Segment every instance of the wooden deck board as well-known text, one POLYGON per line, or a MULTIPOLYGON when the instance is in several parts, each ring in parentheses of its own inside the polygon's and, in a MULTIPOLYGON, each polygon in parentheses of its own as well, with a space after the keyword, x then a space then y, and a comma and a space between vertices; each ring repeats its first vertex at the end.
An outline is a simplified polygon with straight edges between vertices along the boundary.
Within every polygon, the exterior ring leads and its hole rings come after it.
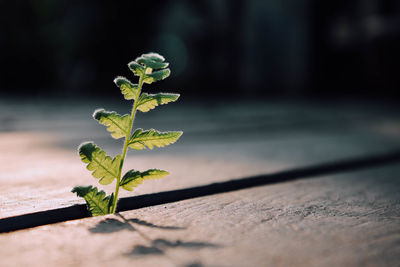
MULTIPOLYGON (((315 179, 281 183, 198 198, 120 213, 124 218, 113 215, 102 218, 90 218, 34 228, 0 235, 0 266, 20 266, 28 264, 35 266, 77 265, 86 266, 122 266, 135 264, 142 266, 283 266, 291 265, 310 266, 390 266, 399 261, 399 182, 400 168, 397 163, 388 166, 319 177, 315 179)), ((316 103, 274 103, 246 102, 227 105, 178 105, 138 116, 139 127, 166 130, 182 129, 185 133, 177 144, 162 150, 133 152, 128 155, 127 166, 141 170, 157 167, 172 172, 171 176, 158 181, 149 181, 132 192, 123 192, 122 197, 185 188, 262 174, 267 174, 328 162, 389 152, 400 148, 400 115, 395 108, 376 105, 342 105, 340 110, 334 105, 323 105, 316 103)), ((96 105, 75 103, 72 109, 68 107, 69 103, 43 103, 39 105, 5 102, 0 105, 0 203, 0 218, 83 203, 69 191, 75 185, 97 184, 76 155, 76 147, 82 141, 93 140, 112 154, 119 153, 121 142, 110 139, 103 127, 90 119, 90 113, 96 105)), ((113 104, 110 109, 117 108, 122 113, 123 109, 113 104)), ((98 186, 109 192, 114 188, 98 186)))
POLYGON ((32 266, 77 266, 123 266, 127 265, 144 266, 189 266, 194 263, 201 266, 394 266, 399 262, 400 203, 399 199, 400 181, 392 177, 400 172, 400 165, 338 175, 258 187, 125 212, 115 215, 72 221, 4 234, 0 235, 0 243, 8 245, 0 247, 1 266, 20 266, 28 264, 32 266))

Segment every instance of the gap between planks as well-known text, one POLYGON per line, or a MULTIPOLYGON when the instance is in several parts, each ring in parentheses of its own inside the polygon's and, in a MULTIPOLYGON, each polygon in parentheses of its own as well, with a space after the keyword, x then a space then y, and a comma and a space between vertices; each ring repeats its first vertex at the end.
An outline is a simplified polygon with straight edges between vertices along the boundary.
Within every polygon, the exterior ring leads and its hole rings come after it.
MULTIPOLYGON (((400 162, 400 148, 389 153, 373 155, 319 164, 314 166, 302 167, 270 174, 260 175, 200 186, 176 190, 167 191, 139 196, 121 198, 118 203, 118 207, 117 212, 137 209, 205 196, 259 186, 301 179, 315 178, 317 176, 356 170, 400 162)), ((85 204, 81 204, 67 207, 32 213, 0 219, 0 233, 9 232, 33 227, 89 217, 85 204)))

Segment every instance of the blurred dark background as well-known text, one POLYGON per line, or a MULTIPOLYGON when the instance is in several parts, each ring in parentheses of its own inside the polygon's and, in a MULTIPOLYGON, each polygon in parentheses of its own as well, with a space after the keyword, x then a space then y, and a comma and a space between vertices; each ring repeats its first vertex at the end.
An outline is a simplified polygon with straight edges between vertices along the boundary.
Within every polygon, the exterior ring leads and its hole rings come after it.
POLYGON ((394 99, 399 96, 400 75, 399 71, 400 53, 400 0, 322 1, 318 0, 264 1, 251 0, 195 1, 165 0, 161 1, 27 0, 0 1, 0 87, 2 96, 68 96, 95 95, 120 98, 119 89, 112 83, 114 76, 123 75, 135 80, 125 64, 141 54, 152 51, 162 53, 171 64, 172 77, 153 86, 160 90, 180 92, 190 97, 209 95, 239 97, 247 94, 259 96, 355 96, 375 98, 380 97, 394 99))

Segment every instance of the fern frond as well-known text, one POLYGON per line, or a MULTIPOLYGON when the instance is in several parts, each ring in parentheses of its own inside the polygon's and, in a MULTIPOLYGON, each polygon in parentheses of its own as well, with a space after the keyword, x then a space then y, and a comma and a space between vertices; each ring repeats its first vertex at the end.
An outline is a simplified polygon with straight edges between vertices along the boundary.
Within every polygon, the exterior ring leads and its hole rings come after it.
POLYGON ((105 191, 98 191, 97 187, 87 186, 75 186, 71 192, 76 193, 80 197, 84 198, 86 202, 88 207, 88 211, 90 212, 91 216, 97 216, 104 215, 112 213, 112 205, 114 198, 113 192, 110 196, 106 196, 105 191))
POLYGON ((153 109, 157 106, 166 104, 172 102, 176 101, 179 97, 181 95, 177 94, 165 93, 152 94, 142 93, 139 100, 138 104, 137 109, 143 112, 148 112, 148 111, 153 109))
POLYGON ((93 171, 92 176, 98 179, 100 184, 105 185, 110 184, 118 175, 121 159, 120 155, 115 156, 114 159, 106 155, 105 151, 101 150, 101 148, 96 145, 92 142, 87 142, 81 144, 78 149, 78 151, 82 161, 87 164, 87 170, 93 171))
POLYGON ((97 120, 103 125, 107 126, 107 131, 109 131, 110 132, 112 137, 116 139, 118 139, 124 137, 128 134, 130 120, 130 116, 129 114, 121 115, 113 111, 112 112, 104 110, 105 109, 97 109, 93 114, 93 118, 97 120))
POLYGON ((153 179, 159 179, 169 175, 169 172, 163 170, 155 169, 150 169, 148 170, 143 172, 132 170, 129 171, 125 174, 120 183, 120 186, 124 189, 128 191, 133 191, 133 187, 135 187, 144 182, 142 181, 153 179))
POLYGON ((183 133, 182 131, 178 131, 160 132, 153 129, 148 130, 144 131, 141 129, 137 129, 132 135, 128 143, 128 146, 133 149, 140 150, 147 148, 152 149, 155 147, 163 147, 175 143, 183 133))
POLYGON ((131 100, 136 98, 138 91, 138 85, 131 82, 126 78, 121 76, 118 76, 118 77, 114 79, 114 83, 120 88, 123 95, 126 100, 131 100))

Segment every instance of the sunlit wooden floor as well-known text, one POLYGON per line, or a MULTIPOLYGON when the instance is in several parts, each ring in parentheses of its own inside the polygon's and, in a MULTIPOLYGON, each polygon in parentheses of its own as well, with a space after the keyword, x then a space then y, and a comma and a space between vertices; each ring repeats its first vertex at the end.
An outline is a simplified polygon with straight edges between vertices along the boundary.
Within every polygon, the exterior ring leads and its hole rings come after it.
MULTIPOLYGON (((361 169, 332 172, 285 182, 260 186, 134 210, 104 217, 88 218, 0 234, 0 266, 279 266, 394 266, 400 262, 400 163, 393 161, 389 164, 365 166, 361 169)), ((126 167, 141 170, 156 168, 168 170, 172 175, 160 180, 148 181, 133 192, 122 192, 123 197, 187 188, 235 179, 243 179, 257 175, 271 174, 322 164, 381 155, 400 150, 400 112, 397 107, 383 104, 346 102, 334 103, 284 101, 274 102, 240 101, 225 103, 195 103, 183 100, 137 116, 137 128, 165 130, 183 130, 184 134, 176 145, 152 151, 129 151, 126 167)), ((101 187, 80 162, 76 149, 80 142, 92 140, 113 155, 120 153, 121 141, 111 139, 103 127, 90 117, 94 109, 100 107, 125 113, 130 112, 121 102, 101 103, 77 101, 18 101, 0 99, 0 218, 69 206, 83 202, 69 191, 76 185, 96 185, 110 193, 114 186, 101 187)))

